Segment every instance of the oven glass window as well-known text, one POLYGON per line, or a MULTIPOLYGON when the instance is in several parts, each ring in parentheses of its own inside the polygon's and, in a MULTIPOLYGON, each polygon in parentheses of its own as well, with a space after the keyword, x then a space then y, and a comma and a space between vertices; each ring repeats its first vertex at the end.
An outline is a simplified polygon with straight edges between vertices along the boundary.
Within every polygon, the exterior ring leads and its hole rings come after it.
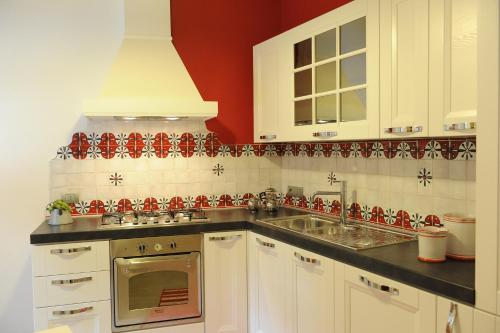
POLYGON ((136 275, 129 280, 129 309, 133 310, 184 304, 189 303, 188 290, 188 273, 177 271, 157 271, 136 275))

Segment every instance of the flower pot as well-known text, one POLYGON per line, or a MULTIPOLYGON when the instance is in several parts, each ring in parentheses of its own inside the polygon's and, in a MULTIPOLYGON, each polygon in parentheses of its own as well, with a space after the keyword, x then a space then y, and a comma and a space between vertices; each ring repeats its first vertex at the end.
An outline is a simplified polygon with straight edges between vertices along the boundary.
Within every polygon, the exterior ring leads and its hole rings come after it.
POLYGON ((51 225, 60 225, 69 224, 73 222, 72 216, 71 216, 70 212, 66 211, 62 211, 58 209, 54 209, 51 213, 48 220, 48 224, 51 225))

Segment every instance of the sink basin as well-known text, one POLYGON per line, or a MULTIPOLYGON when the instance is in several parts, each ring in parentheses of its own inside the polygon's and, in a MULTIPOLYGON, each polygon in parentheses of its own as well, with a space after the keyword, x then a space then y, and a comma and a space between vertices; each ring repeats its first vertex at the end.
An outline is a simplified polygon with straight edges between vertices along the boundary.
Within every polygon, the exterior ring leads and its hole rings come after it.
POLYGON ((345 226, 341 225, 338 219, 333 219, 315 215, 299 215, 281 218, 272 218, 259 220, 260 222, 318 239, 356 250, 360 250, 417 240, 415 236, 410 234, 357 223, 349 223, 345 226))

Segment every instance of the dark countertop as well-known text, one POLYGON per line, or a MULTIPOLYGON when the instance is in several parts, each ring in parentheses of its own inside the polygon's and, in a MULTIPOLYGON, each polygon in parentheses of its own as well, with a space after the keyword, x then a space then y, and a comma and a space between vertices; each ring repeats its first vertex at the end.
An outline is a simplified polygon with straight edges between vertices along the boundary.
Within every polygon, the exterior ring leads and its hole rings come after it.
MULTIPOLYGON (((417 241, 358 251, 352 250, 296 233, 255 221, 260 218, 270 217, 269 213, 261 212, 253 214, 244 209, 218 209, 206 211, 211 222, 169 226, 147 227, 116 229, 99 229, 100 217, 94 217, 76 218, 72 224, 60 226, 51 226, 44 222, 30 235, 31 244, 40 244, 82 241, 116 239, 185 234, 219 231, 240 230, 249 230, 333 259, 395 280, 469 305, 474 305, 475 299, 474 282, 475 266, 474 262, 469 262, 449 260, 443 263, 424 263, 417 260, 418 246, 417 241)), ((308 213, 290 208, 281 208, 274 216, 285 216, 303 214, 308 213)))

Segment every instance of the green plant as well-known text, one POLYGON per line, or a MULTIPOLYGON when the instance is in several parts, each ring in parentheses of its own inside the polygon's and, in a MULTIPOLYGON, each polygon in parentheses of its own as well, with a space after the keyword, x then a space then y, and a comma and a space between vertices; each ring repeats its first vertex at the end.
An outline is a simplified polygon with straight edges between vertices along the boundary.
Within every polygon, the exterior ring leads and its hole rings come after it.
POLYGON ((46 210, 51 213, 55 210, 58 210, 60 215, 61 213, 65 211, 67 212, 71 212, 71 208, 70 207, 65 201, 61 200, 55 200, 47 206, 46 210))

